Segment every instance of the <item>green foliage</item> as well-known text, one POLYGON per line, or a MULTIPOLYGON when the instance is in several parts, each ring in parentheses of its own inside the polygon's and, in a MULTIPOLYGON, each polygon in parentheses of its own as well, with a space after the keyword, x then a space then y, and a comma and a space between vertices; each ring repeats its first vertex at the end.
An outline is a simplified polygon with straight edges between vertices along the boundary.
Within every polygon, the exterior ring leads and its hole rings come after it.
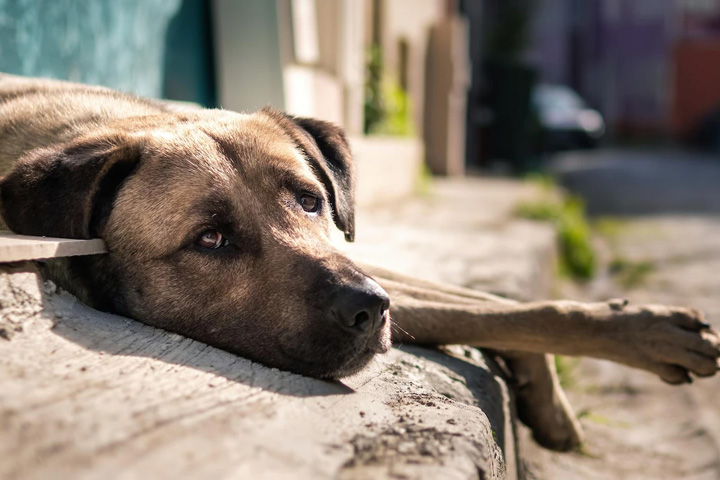
POLYGON ((411 101, 409 95, 396 81, 392 81, 384 75, 384 65, 381 48, 377 45, 372 45, 369 50, 368 56, 367 71, 368 76, 365 91, 365 101, 364 108, 365 122, 364 129, 366 134, 398 136, 409 136, 414 134, 411 116, 411 101))
POLYGON ((524 179, 528 182, 538 186, 545 195, 553 194, 557 189, 557 185, 555 180, 550 174, 544 173, 532 172, 525 175, 524 179))
POLYGON ((633 261, 619 257, 612 260, 609 265, 609 271, 618 281, 624 288, 628 289, 636 287, 642 284, 655 267, 653 263, 648 261, 633 261))
POLYGON ((432 195, 432 187, 433 177, 431 172, 427 164, 423 163, 419 167, 415 181, 414 190, 416 194, 424 197, 428 197, 432 195))
POLYGON ((364 128, 366 134, 370 132, 384 121, 386 116, 386 111, 381 90, 384 65, 382 55, 382 51, 379 45, 375 44, 368 49, 367 72, 367 79, 365 87, 364 119, 365 123, 364 128))
POLYGON ((577 383, 575 371, 581 359, 574 357, 568 357, 560 355, 554 355, 554 361, 556 370, 560 384, 564 388, 573 388, 577 383))
POLYGON ((611 217, 603 217, 594 221, 593 227, 595 231, 604 237, 609 240, 614 240, 628 228, 627 222, 611 217))
POLYGON ((516 216, 532 220, 552 222, 557 228, 559 240, 560 260, 560 273, 577 279, 586 280, 592 278, 596 271, 596 257, 591 241, 591 229, 586 216, 584 202, 578 196, 554 196, 546 195, 543 200, 520 204, 516 209, 516 216))
POLYGON ((618 428, 627 429, 632 427, 628 422, 614 420, 602 415, 595 413, 588 409, 578 412, 577 417, 579 419, 584 419, 591 422, 601 425, 618 428))
POLYGON ((383 87, 386 110, 385 121, 376 126, 375 131, 371 132, 384 135, 401 136, 410 136, 414 134, 414 131, 411 119, 410 99, 409 95, 397 82, 391 81, 385 81, 383 87))

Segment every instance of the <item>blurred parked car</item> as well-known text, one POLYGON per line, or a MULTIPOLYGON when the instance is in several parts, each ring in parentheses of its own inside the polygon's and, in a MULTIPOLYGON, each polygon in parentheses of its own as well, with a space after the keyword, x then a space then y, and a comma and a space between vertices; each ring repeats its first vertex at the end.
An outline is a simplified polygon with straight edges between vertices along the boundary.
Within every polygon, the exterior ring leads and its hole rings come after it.
POLYGON ((595 148, 605 133, 605 123, 601 114, 597 111, 588 107, 582 98, 572 89, 564 85, 544 84, 538 84, 532 92, 532 104, 542 131, 542 142, 544 151, 557 151, 561 150, 595 148))

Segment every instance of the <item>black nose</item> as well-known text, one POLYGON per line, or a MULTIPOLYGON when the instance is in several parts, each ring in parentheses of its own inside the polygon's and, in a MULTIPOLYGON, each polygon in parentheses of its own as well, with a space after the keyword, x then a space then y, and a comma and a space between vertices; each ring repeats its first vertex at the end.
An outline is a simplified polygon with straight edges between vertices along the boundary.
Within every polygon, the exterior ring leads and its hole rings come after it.
POLYGON ((334 316, 338 323, 348 330, 361 335, 373 333, 383 326, 387 320, 390 301, 386 292, 375 282, 366 277, 361 284, 341 287, 333 298, 333 310, 334 316))

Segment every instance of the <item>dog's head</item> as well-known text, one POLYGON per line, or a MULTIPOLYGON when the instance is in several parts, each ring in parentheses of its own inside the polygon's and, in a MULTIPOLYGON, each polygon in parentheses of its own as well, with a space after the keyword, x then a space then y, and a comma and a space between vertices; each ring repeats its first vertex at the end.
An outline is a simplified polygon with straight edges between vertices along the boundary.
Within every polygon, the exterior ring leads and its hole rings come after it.
POLYGON ((351 242, 354 236, 353 171, 349 146, 342 131, 330 123, 265 110, 249 116, 216 110, 129 119, 66 144, 32 151, 0 182, 2 216, 13 231, 24 234, 77 238, 104 238, 109 254, 48 261, 49 277, 94 307, 130 316, 151 325, 179 333, 275 367, 317 377, 335 378, 351 374, 366 365, 375 353, 389 349, 388 295, 330 244, 333 222, 351 242))

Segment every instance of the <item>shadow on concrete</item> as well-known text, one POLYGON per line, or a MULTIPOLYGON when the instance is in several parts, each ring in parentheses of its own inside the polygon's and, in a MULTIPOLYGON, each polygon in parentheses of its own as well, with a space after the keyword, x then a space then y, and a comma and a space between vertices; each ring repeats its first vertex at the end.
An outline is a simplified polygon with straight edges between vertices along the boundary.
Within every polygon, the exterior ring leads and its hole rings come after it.
POLYGON ((307 397, 351 394, 354 390, 341 382, 319 380, 268 367, 186 337, 143 324, 131 319, 95 310, 83 304, 70 294, 63 292, 56 295, 44 296, 45 314, 51 316, 55 313, 53 332, 58 335, 89 350, 108 355, 130 356, 151 358, 169 364, 188 367, 223 377, 234 382, 288 396, 307 397))
MULTIPOLYGON (((44 296, 45 312, 51 315, 55 313, 53 332, 58 335, 89 350, 107 355, 130 356, 151 358, 168 364, 188 367, 222 377, 234 382, 288 396, 303 397, 342 395, 354 393, 354 389, 340 381, 323 381, 272 368, 180 335, 159 329, 128 318, 95 310, 83 304, 70 294, 63 292, 55 295, 44 296)), ((490 372, 461 359, 452 357, 438 350, 416 346, 401 346, 401 350, 416 356, 424 358, 451 371, 464 381, 473 394, 478 407, 489 417, 493 429, 500 437, 504 436, 503 393, 495 377, 501 374, 492 360, 486 356, 483 360, 489 366, 490 372)), ((504 447, 504 438, 497 438, 498 444, 504 447)))
POLYGON ((611 215, 616 216, 686 214, 720 215, 720 158, 681 151, 609 150, 570 152, 558 155, 550 164, 550 170, 569 191, 580 195, 586 200, 588 212, 591 216, 611 215))

